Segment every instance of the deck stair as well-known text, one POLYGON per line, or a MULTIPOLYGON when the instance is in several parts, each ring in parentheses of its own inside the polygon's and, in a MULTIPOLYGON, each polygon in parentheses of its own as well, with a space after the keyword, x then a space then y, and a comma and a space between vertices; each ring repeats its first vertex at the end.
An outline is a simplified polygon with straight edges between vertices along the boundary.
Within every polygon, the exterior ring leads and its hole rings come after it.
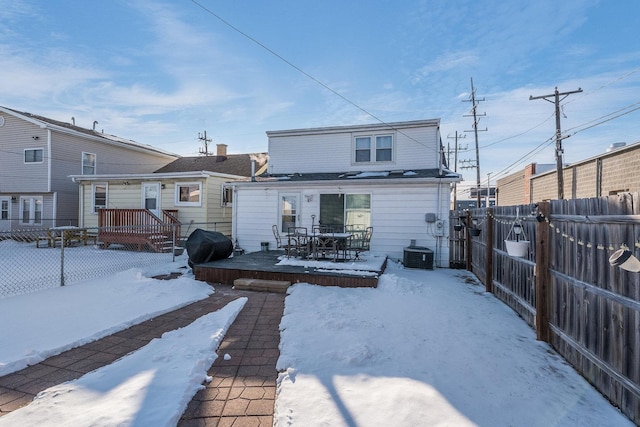
POLYGON ((174 247, 173 240, 175 234, 177 240, 180 236, 180 223, 177 218, 177 211, 164 210, 162 219, 146 209, 99 209, 99 230, 97 238, 104 248, 108 248, 112 244, 134 245, 140 252, 143 248, 156 252, 172 252, 174 247))
POLYGON ((262 279, 240 278, 233 281, 234 289, 242 290, 261 291, 265 292, 286 293, 288 288, 291 284, 291 281, 266 280, 262 279))

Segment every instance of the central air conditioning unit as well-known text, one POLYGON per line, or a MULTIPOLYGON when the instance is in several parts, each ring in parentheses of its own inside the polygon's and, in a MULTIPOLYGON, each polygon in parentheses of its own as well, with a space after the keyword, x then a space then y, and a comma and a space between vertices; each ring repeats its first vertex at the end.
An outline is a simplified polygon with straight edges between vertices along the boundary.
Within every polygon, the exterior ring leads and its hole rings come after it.
POLYGON ((426 247, 414 246, 404 248, 404 253, 403 264, 406 268, 427 269, 432 270, 433 268, 434 252, 426 247))

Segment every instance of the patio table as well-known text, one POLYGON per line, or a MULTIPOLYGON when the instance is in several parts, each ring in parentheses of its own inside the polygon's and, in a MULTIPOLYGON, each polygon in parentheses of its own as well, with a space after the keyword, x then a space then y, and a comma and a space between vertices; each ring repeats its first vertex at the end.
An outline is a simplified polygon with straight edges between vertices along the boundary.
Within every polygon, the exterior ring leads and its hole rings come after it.
POLYGON ((338 260, 341 251, 343 254, 343 260, 347 260, 348 241, 354 235, 348 232, 324 233, 317 232, 309 235, 311 239, 311 257, 316 260, 333 258, 333 260, 338 260))

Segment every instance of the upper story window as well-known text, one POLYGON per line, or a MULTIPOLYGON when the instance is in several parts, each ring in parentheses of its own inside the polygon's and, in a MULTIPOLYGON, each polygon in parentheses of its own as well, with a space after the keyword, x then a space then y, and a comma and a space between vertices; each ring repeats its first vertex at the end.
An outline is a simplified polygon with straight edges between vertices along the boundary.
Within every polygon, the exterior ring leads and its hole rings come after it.
POLYGON ((354 158, 356 163, 393 162, 393 135, 364 135, 362 136, 356 136, 354 143, 354 158))
POLYGON ((177 183, 175 189, 175 206, 201 206, 201 195, 202 183, 177 183))
POLYGON ((92 153, 82 152, 82 175, 96 175, 96 154, 92 153))
POLYGON ((108 183, 92 183, 92 212, 97 213, 99 209, 107 208, 108 202, 108 183))
POLYGON ((24 163, 42 163, 43 161, 43 149, 41 148, 32 148, 28 149, 24 149, 24 163))

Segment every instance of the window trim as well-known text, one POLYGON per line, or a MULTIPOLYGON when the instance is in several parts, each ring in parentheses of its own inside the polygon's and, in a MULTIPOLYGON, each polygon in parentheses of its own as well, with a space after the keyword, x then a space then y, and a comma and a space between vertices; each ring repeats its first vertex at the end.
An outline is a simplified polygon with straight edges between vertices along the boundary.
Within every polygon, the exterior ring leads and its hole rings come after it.
POLYGON ((233 205, 233 199, 234 187, 223 184, 221 190, 221 206, 226 207, 232 207, 233 205))
POLYGON ((352 140, 352 165, 373 164, 379 164, 383 163, 390 164, 395 162, 395 132, 383 132, 379 133, 354 134, 352 140), (357 161, 357 153, 364 150, 358 150, 356 141, 361 138, 369 138, 369 160, 365 161, 357 161), (391 141, 391 146, 388 148, 378 148, 378 140, 383 137, 390 137, 391 141), (379 150, 391 150, 391 160, 377 160, 379 150))
POLYGON ((94 153, 88 152, 84 152, 83 150, 81 157, 81 174, 84 175, 96 175, 97 171, 97 155, 94 153), (85 155, 88 155, 93 156, 93 172, 91 173, 85 173, 85 155))
POLYGON ((43 196, 20 196, 19 205, 19 220, 21 225, 42 225, 43 221, 44 205, 43 196), (23 212, 24 214, 23 206, 25 201, 29 201, 29 217, 27 222, 24 221, 23 212), (36 209, 37 201, 39 201, 40 207, 40 220, 41 221, 37 222, 36 215, 36 209))
POLYGON ((91 190, 91 214, 98 214, 98 208, 108 208, 109 191, 109 187, 108 182, 96 182, 92 183, 91 190), (105 186, 105 202, 104 206, 97 207, 96 203, 96 187, 105 186))
POLYGON ((44 148, 41 147, 37 148, 33 147, 35 148, 26 148, 24 149, 23 158, 23 164, 40 164, 44 163, 44 148), (27 151, 40 151, 41 153, 41 160, 39 161, 27 161, 26 155, 27 151))
POLYGON ((174 201, 174 206, 195 206, 197 207, 202 206, 203 193, 202 190, 203 187, 202 182, 175 182, 174 201), (198 186, 198 202, 180 201, 180 188, 189 186, 198 186))

